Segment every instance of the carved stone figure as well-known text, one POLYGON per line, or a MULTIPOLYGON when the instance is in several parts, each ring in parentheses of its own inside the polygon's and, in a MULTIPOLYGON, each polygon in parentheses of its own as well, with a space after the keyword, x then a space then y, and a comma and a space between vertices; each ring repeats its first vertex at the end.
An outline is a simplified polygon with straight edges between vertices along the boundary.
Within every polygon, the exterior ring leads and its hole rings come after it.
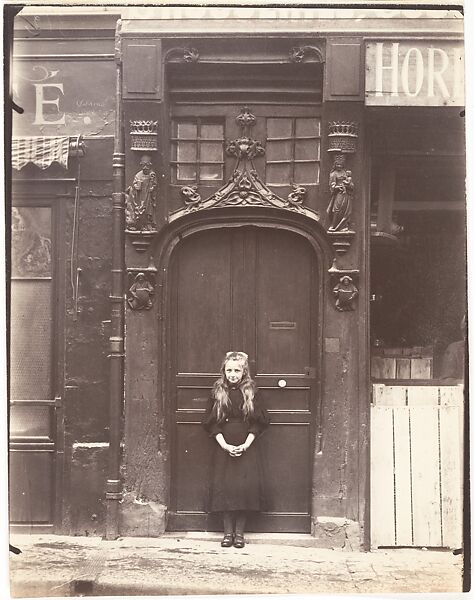
POLYGON ((201 197, 197 190, 197 186, 183 186, 180 191, 188 211, 196 210, 202 201, 201 197))
POLYGON ((152 162, 150 156, 144 154, 140 161, 141 170, 135 176, 132 185, 127 188, 126 193, 126 224, 128 230, 151 231, 156 229, 155 215, 156 203, 157 181, 156 173, 152 169, 152 162))
POLYGON ((340 279, 336 286, 334 287, 333 292, 336 298, 335 306, 338 311, 350 311, 354 310, 352 302, 358 294, 358 290, 350 276, 344 274, 340 279))
POLYGON ((331 195, 331 199, 327 208, 327 212, 330 219, 328 231, 347 231, 349 228, 349 221, 352 210, 354 184, 353 184, 351 171, 345 169, 345 156, 341 154, 336 156, 333 167, 330 173, 329 184, 331 195))
POLYGON ((288 205, 293 208, 300 209, 306 197, 306 188, 298 184, 293 184, 293 191, 289 193, 288 198, 288 205))
POLYGON ((141 272, 136 275, 134 282, 130 288, 128 302, 130 306, 133 310, 148 310, 152 308, 153 304, 153 298, 155 291, 151 282, 146 279, 144 273, 141 272))

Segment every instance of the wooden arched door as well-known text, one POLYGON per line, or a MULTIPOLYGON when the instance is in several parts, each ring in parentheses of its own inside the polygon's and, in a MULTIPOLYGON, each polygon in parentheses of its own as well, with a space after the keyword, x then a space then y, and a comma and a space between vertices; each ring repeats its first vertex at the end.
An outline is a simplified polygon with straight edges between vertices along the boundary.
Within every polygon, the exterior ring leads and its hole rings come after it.
POLYGON ((243 350, 249 354, 252 373, 271 419, 271 426, 258 442, 262 445, 265 459, 268 511, 257 516, 248 526, 256 531, 310 532, 311 485, 318 376, 318 295, 316 256, 310 242, 297 234, 281 229, 250 227, 237 227, 206 231, 191 236, 180 243, 173 257, 171 268, 170 372, 169 395, 171 402, 171 502, 168 529, 173 530, 211 530, 220 528, 220 522, 204 512, 214 440, 208 438, 200 424, 210 388, 217 375, 223 355, 229 350, 243 350))

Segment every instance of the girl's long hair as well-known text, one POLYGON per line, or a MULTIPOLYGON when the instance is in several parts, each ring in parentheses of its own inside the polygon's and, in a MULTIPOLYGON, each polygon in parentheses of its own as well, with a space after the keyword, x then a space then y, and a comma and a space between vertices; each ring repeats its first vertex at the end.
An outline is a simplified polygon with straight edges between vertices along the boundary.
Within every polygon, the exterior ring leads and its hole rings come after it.
POLYGON ((246 420, 254 413, 254 400, 256 389, 255 383, 250 377, 248 361, 247 355, 240 352, 230 352, 226 354, 221 366, 221 376, 215 382, 212 389, 212 396, 214 399, 214 410, 216 414, 217 422, 222 421, 230 411, 229 385, 225 373, 225 366, 229 360, 234 360, 239 362, 242 366, 243 371, 242 378, 238 386, 243 396, 243 405, 242 409, 246 420))

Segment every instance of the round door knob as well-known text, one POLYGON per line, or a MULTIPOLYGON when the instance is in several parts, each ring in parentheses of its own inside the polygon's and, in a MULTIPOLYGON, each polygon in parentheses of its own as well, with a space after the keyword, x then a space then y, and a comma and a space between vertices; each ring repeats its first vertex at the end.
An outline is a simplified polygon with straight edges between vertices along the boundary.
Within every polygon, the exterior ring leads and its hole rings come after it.
POLYGON ((282 388, 286 387, 287 383, 286 380, 282 379, 281 378, 278 382, 278 386, 281 388, 282 388))

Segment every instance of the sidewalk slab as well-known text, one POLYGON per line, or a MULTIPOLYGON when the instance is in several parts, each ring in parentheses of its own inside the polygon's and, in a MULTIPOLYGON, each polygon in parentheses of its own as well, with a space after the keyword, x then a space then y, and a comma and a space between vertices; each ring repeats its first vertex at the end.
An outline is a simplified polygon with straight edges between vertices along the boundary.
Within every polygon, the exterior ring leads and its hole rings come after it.
POLYGON ((22 550, 22 554, 10 556, 12 597, 97 596, 144 596, 239 594, 329 594, 424 592, 462 592, 462 556, 454 556, 450 551, 425 551, 414 549, 379 550, 368 553, 316 548, 303 545, 287 545, 292 541, 284 536, 268 537, 251 533, 244 549, 220 548, 220 534, 177 534, 173 533, 157 538, 122 538, 112 541, 92 538, 46 535, 12 535, 11 543, 22 550))

